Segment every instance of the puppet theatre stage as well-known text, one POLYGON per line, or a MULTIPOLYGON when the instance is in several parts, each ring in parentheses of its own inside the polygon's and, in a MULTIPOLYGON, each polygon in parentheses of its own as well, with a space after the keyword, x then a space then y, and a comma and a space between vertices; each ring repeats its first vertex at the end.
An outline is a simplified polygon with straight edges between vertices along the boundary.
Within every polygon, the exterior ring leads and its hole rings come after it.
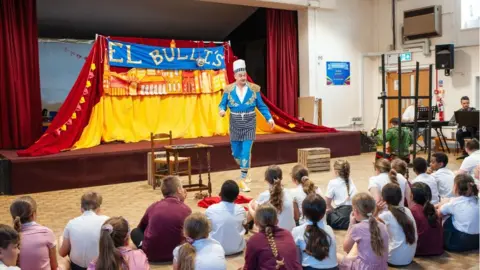
MULTIPOLYGON (((134 143, 123 143, 103 144, 95 147, 58 153, 54 155, 35 157, 19 157, 15 151, 0 151, 0 155, 4 155, 10 186, 10 194, 20 194, 103 185, 137 181, 144 181, 147 186, 147 154, 150 150, 150 141, 145 141, 134 143)), ((332 157, 340 157, 360 154, 360 132, 341 131, 334 133, 284 133, 257 135, 252 152, 252 163, 253 167, 297 162, 297 148, 320 147, 330 148, 332 157)), ((173 144, 194 143, 206 143, 214 146, 211 152, 212 171, 221 171, 239 168, 231 156, 229 136, 214 136, 214 137, 190 139, 175 139, 173 144)), ((193 173, 197 171, 196 153, 186 151, 182 156, 191 156, 193 173)))

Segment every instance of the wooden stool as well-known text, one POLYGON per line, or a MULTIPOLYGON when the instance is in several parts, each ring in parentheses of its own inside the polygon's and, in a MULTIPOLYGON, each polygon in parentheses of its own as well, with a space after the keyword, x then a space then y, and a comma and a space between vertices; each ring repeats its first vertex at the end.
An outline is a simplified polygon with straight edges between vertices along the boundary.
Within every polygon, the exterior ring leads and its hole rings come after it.
POLYGON ((331 157, 329 148, 323 148, 320 147, 316 148, 306 148, 298 149, 298 163, 299 163, 306 167, 309 171, 313 172, 326 171, 330 171, 330 159, 331 157))

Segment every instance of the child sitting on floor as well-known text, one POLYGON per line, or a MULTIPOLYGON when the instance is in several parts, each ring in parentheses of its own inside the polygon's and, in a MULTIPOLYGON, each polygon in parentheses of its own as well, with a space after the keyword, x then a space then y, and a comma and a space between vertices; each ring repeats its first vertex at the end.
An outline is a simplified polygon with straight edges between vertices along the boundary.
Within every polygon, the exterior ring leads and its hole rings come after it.
POLYGON ((337 160, 334 164, 334 169, 336 178, 329 181, 327 188, 326 200, 327 208, 327 224, 331 226, 334 229, 339 229, 344 230, 348 229, 350 217, 352 209, 352 203, 351 199, 357 192, 356 186, 350 178, 350 165, 348 161, 344 160, 337 160), (335 207, 331 206, 334 201, 335 207))
POLYGON ((306 221, 304 224, 294 228, 292 232, 293 237, 299 251, 302 255, 301 261, 304 270, 323 269, 338 269, 337 265, 336 248, 336 242, 335 235, 331 227, 321 221, 326 212, 326 201, 319 195, 314 193, 308 195, 303 202, 302 207, 306 221))
POLYGON ((443 252, 443 230, 440 216, 438 216, 434 207, 430 202, 431 198, 431 192, 429 186, 421 182, 417 182, 412 185, 412 204, 410 205, 410 209, 414 217, 417 228, 418 238, 415 256, 422 256, 441 255, 443 252))
POLYGON ((266 203, 258 206, 256 210, 254 220, 256 225, 259 229, 259 232, 255 234, 247 241, 247 245, 245 253, 245 261, 244 270, 270 269, 293 270, 301 270, 302 268, 300 264, 299 255, 296 248, 294 240, 290 232, 277 226, 278 222, 277 215, 277 209, 270 204, 266 203))
POLYGON ((205 214, 210 221, 212 226, 212 230, 210 233, 210 237, 220 243, 225 251, 226 256, 244 251, 245 246, 244 234, 245 235, 246 212, 243 206, 234 203, 234 202, 239 194, 239 186, 234 180, 227 180, 222 185, 220 195, 222 202, 212 205, 206 210, 205 214))
POLYGON ((375 219, 374 214, 376 207, 376 202, 373 197, 366 193, 357 193, 352 199, 352 213, 350 219, 349 227, 343 245, 343 249, 348 254, 341 262, 340 269, 358 270, 365 269, 385 270, 389 267, 387 263, 388 257, 388 234, 386 226, 375 219), (353 249, 355 243, 357 248, 353 249))
POLYGON ((184 235, 186 239, 185 243, 175 248, 173 252, 173 269, 178 270, 189 270, 193 269, 198 270, 226 270, 225 252, 220 243, 215 240, 208 237, 210 232, 210 225, 206 215, 199 213, 194 213, 185 219, 184 226, 184 235))
POLYGON ((418 236, 417 236, 415 220, 410 210, 402 205, 400 203, 402 196, 400 188, 397 184, 389 183, 383 187, 382 192, 383 201, 385 201, 387 205, 387 210, 379 214, 379 219, 384 222, 387 227, 389 238, 389 247, 388 264, 395 266, 404 266, 409 265, 412 261, 416 251, 417 241, 418 236))
POLYGON ((446 167, 448 163, 448 157, 445 153, 440 152, 432 154, 430 165, 431 174, 435 179, 437 183, 438 190, 440 198, 449 198, 453 197, 453 185, 455 174, 451 170, 446 167))
POLYGON ((87 270, 114 269, 145 270, 149 270, 150 268, 147 257, 144 252, 140 249, 135 250, 129 247, 129 241, 130 239, 128 222, 122 217, 113 217, 104 222, 101 228, 99 247, 99 257, 90 263, 87 270))
POLYGON ((273 165, 268 167, 265 173, 265 180, 269 187, 269 189, 261 193, 256 200, 252 200, 249 204, 249 221, 252 220, 255 215, 256 208, 260 205, 268 202, 277 209, 279 222, 278 226, 290 232, 295 227, 294 210, 293 200, 290 193, 282 185, 282 171, 280 167, 276 165, 273 165))
POLYGON ((20 270, 20 268, 16 266, 18 257, 20 252, 19 246, 20 242, 20 237, 17 231, 16 231, 8 225, 0 224, 0 270, 20 270))
POLYGON ((451 215, 443 224, 444 232, 444 246, 445 250, 457 252, 474 250, 479 248, 479 212, 478 189, 472 177, 466 174, 458 174, 454 180, 454 192, 457 197, 453 198, 447 203, 441 206, 438 213, 444 216, 451 215))
POLYGON ((377 202, 380 202, 382 199, 381 193, 384 186, 389 183, 393 183, 398 185, 400 187, 402 194, 400 205, 404 205, 405 198, 408 198, 410 195, 410 188, 406 179, 399 173, 392 169, 391 164, 388 160, 384 159, 378 159, 375 163, 375 168, 376 176, 371 177, 369 180, 368 190, 377 202))
POLYGON ((294 204, 294 216, 296 221, 298 221, 298 224, 303 224, 305 221, 303 217, 302 208, 302 204, 307 195, 316 193, 321 195, 321 191, 309 178, 309 173, 307 168, 300 164, 296 164, 292 169, 291 175, 293 183, 297 186, 293 189, 290 192, 292 196, 294 204))
POLYGON ((423 158, 419 157, 420 158, 415 158, 413 161, 413 169, 417 176, 413 181, 412 183, 421 182, 425 183, 426 184, 430 187, 432 194, 432 198, 431 203, 434 205, 438 204, 440 200, 437 182, 434 177, 426 173, 427 171, 428 165, 427 161, 423 158))
POLYGON ((56 240, 54 233, 48 228, 36 223, 35 221, 37 216, 37 208, 35 200, 28 196, 24 196, 15 200, 10 207, 10 212, 13 219, 14 228, 21 236, 20 250, 21 254, 19 262, 20 268, 25 269, 46 270, 57 269, 58 265, 57 261, 56 240))

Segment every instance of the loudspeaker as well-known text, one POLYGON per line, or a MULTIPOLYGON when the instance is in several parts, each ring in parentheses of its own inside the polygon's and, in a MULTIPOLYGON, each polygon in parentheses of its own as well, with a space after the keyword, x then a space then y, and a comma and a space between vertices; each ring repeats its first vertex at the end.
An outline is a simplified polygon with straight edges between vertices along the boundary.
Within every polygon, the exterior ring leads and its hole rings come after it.
POLYGON ((436 69, 445 69, 447 70, 454 69, 454 45, 452 44, 444 44, 440 45, 436 45, 435 48, 435 59, 436 69))
POLYGON ((0 155, 0 195, 4 195, 11 194, 11 183, 10 179, 11 161, 2 155, 0 155))

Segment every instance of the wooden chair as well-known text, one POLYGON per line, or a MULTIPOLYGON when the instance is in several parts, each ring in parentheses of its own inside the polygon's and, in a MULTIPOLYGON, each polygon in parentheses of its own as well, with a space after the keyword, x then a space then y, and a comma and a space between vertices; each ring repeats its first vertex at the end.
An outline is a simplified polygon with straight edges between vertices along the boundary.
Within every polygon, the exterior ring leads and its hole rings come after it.
POLYGON ((163 177, 174 174, 179 175, 184 174, 188 175, 189 182, 191 182, 191 157, 179 157, 177 161, 179 164, 186 163, 187 165, 187 170, 175 172, 176 165, 174 157, 170 155, 170 162, 167 162, 167 157, 157 157, 155 149, 157 145, 160 141, 164 141, 168 140, 168 146, 173 144, 172 132, 170 131, 169 133, 165 133, 155 134, 151 133, 150 139, 151 143, 151 172, 153 179, 152 185, 154 190, 158 186, 160 186, 160 182, 163 177), (161 168, 159 169, 157 165, 160 165, 161 168), (168 168, 168 164, 170 165, 168 168))

